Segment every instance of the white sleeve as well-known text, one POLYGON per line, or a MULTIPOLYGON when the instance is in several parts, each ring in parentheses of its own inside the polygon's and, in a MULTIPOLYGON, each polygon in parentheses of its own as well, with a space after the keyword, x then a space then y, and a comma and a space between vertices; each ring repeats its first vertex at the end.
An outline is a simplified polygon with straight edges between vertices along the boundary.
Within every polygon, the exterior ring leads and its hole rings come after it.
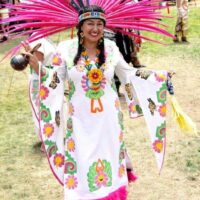
POLYGON ((125 83, 129 82, 129 77, 135 75, 135 74, 137 70, 129 65, 124 59, 117 46, 114 47, 115 58, 117 59, 117 63, 115 68, 115 72, 119 79, 122 84, 127 84, 125 83))

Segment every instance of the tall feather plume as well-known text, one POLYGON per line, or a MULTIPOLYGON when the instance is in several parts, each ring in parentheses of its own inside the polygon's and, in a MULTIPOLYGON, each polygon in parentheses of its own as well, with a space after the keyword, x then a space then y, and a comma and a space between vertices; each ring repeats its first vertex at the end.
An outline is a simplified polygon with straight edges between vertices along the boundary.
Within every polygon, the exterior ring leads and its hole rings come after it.
MULTIPOLYGON (((10 17, 1 21, 0 23, 10 23, 15 25, 10 25, 10 30, 7 32, 10 36, 10 40, 24 36, 28 36, 27 39, 30 42, 34 41, 41 38, 45 36, 49 36, 54 34, 77 26, 78 20, 78 11, 85 5, 96 5, 101 7, 105 11, 106 17, 106 28, 115 31, 119 31, 127 35, 139 37, 148 40, 155 42, 160 42, 142 35, 138 35, 133 32, 130 33, 128 30, 138 30, 152 32, 164 35, 168 37, 172 37, 174 36, 166 31, 166 27, 162 25, 159 19, 161 19, 164 17, 159 11, 159 0, 145 0, 135 3, 131 0, 83 0, 28 0, 23 3, 21 3, 14 5, 10 4, 6 4, 6 6, 10 11, 10 17), (34 36, 30 36, 33 32, 37 32, 34 36)), ((9 53, 15 53, 20 46, 19 46, 15 48, 15 50, 9 53)))

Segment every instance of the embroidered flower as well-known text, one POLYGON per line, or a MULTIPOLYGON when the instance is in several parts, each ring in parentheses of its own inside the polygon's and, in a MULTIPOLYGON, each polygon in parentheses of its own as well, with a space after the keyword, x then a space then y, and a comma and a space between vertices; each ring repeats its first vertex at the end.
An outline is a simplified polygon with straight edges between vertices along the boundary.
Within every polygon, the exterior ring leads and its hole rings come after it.
POLYGON ((123 132, 121 132, 119 136, 119 141, 122 142, 123 140, 123 132))
POLYGON ((41 104, 41 117, 44 122, 48 122, 52 119, 50 109, 47 107, 42 103, 41 104))
POLYGON ((166 104, 164 104, 160 106, 158 110, 161 116, 164 117, 166 116, 166 104))
POLYGON ((69 175, 67 178, 65 183, 67 188, 70 189, 75 189, 76 188, 78 184, 77 179, 74 175, 69 175))
POLYGON ((75 143, 73 139, 71 137, 67 142, 67 150, 71 152, 72 150, 74 153, 75 147, 75 143))
POLYGON ((118 98, 115 100, 115 106, 118 111, 120 108, 120 102, 118 98))
POLYGON ((100 172, 100 174, 99 172, 95 178, 95 182, 98 187, 105 186, 106 186, 108 181, 108 177, 104 172, 100 172))
POLYGON ((64 156, 63 155, 59 153, 60 154, 56 154, 54 157, 54 165, 57 167, 62 167, 64 164, 64 156))
POLYGON ((161 140, 155 140, 155 142, 153 144, 153 148, 157 153, 161 153, 163 149, 163 141, 161 140))
POLYGON ((91 69, 88 74, 88 76, 89 80, 93 83, 99 83, 103 78, 103 74, 101 70, 99 69, 91 69))
POLYGON ((158 102, 164 104, 166 100, 166 97, 167 93, 166 92, 167 88, 165 83, 163 83, 159 90, 160 91, 155 92, 157 93, 157 98, 158 102))
POLYGON ((164 74, 160 73, 155 73, 155 77, 158 82, 162 82, 166 80, 166 76, 164 74))
POLYGON ((157 127, 156 132, 156 137, 161 140, 163 139, 161 138, 164 138, 166 134, 166 123, 164 122, 159 126, 157 127))
POLYGON ((55 65, 59 66, 62 62, 61 58, 59 54, 55 54, 53 57, 52 62, 53 65, 55 65))
POLYGON ((86 66, 90 65, 90 60, 85 60, 85 64, 86 66))
POLYGON ((43 132, 45 136, 49 138, 50 137, 51 137, 54 131, 54 126, 52 124, 48 123, 44 125, 43 132))
POLYGON ((46 99, 48 97, 49 93, 48 87, 47 89, 45 86, 41 86, 40 91, 40 96, 42 100, 46 99))
POLYGON ((134 113, 135 111, 136 113, 136 107, 134 102, 131 102, 128 107, 130 112, 134 113))
POLYGON ((70 113, 68 114, 72 116, 74 112, 74 108, 72 104, 70 102, 68 108, 70 110, 68 112, 70 113))
POLYGON ((87 52, 86 51, 82 51, 81 56, 85 57, 86 55, 87 57, 87 52))
POLYGON ((121 164, 119 168, 119 177, 122 177, 125 173, 125 168, 123 164, 121 164))

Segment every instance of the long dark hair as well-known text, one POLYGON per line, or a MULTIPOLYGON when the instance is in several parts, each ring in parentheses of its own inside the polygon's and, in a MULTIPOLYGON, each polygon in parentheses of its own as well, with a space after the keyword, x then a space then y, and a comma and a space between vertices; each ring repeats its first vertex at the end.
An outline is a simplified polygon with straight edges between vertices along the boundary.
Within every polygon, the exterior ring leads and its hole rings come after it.
MULTIPOLYGON (((81 54, 81 52, 82 52, 84 48, 82 44, 80 44, 81 38, 81 32, 82 32, 81 28, 85 20, 84 20, 80 22, 77 27, 78 31, 77 30, 78 42, 78 50, 76 55, 74 59, 74 64, 75 66, 80 58, 81 54)), ((99 64, 98 68, 99 67, 103 64, 105 63, 105 59, 104 46, 104 37, 102 37, 101 42, 99 42, 97 47, 100 51, 99 58, 99 64)), ((89 12, 94 12, 92 11, 100 12, 104 13, 104 11, 99 7, 95 5, 93 5, 89 7, 85 7, 79 11, 79 16, 84 13, 89 12)), ((102 21, 104 22, 104 26, 105 25, 105 21, 103 19, 102 21)))

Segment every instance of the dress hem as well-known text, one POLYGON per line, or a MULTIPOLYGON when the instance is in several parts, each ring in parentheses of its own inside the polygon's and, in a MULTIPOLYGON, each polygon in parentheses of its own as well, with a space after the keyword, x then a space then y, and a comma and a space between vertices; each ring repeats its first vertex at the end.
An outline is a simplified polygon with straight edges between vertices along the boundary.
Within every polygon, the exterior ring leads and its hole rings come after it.
POLYGON ((127 200, 127 195, 128 193, 126 189, 126 186, 123 186, 121 187, 115 191, 111 193, 106 197, 98 199, 95 200, 127 200))

